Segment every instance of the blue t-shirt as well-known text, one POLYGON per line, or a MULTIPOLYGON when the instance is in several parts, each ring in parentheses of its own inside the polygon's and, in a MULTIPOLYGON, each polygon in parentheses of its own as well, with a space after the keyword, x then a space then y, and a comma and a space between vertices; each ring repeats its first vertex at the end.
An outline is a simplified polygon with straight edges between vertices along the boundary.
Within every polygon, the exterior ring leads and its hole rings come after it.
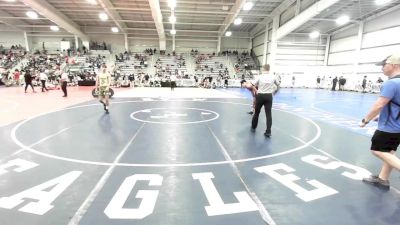
MULTIPOLYGON (((379 115, 378 130, 390 133, 400 133, 400 118, 398 121, 396 118, 400 111, 400 107, 392 103, 388 103, 388 104, 384 106, 379 115), (389 113, 389 106, 390 108, 390 116, 389 113)), ((393 102, 400 104, 400 78, 396 78, 394 79, 390 79, 383 83, 380 95, 382 97, 388 98, 393 102)))

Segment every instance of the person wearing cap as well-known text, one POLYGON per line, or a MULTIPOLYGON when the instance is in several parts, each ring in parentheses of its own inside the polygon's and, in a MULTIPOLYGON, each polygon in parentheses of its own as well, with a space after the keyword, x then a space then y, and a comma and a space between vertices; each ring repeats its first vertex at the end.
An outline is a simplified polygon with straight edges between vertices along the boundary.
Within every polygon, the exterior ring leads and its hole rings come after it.
POLYGON ((395 154, 396 150, 400 143, 400 55, 395 53, 376 65, 381 65, 384 75, 388 76, 389 79, 383 83, 380 95, 366 116, 361 121, 360 127, 363 127, 378 116, 378 127, 371 140, 371 153, 383 161, 380 173, 363 179, 364 182, 372 184, 387 190, 390 188, 389 177, 392 170, 395 169, 400 170, 400 159, 395 154))
POLYGON ((99 100, 101 104, 102 102, 105 111, 108 115, 109 111, 109 91, 111 83, 111 76, 107 71, 107 67, 105 63, 104 62, 98 74, 96 77, 96 88, 99 94, 99 100))
POLYGON ((263 66, 263 73, 255 79, 254 84, 258 91, 257 92, 256 98, 255 111, 252 119, 251 130, 254 132, 257 127, 258 123, 259 115, 262 107, 264 106, 266 117, 266 124, 267 126, 265 131, 264 136, 269 138, 271 136, 272 118, 272 111, 273 95, 280 84, 280 79, 275 75, 269 73, 270 69, 270 65, 267 64, 263 66))

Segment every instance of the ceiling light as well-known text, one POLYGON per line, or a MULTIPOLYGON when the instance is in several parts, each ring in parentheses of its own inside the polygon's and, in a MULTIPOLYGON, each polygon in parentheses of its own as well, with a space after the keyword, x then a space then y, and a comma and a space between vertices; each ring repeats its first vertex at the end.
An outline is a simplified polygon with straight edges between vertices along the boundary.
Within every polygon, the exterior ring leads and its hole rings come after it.
POLYGON ((51 30, 56 32, 60 30, 58 26, 50 26, 50 28, 51 30))
POLYGON ((176 33, 176 30, 174 29, 172 30, 170 30, 170 34, 173 35, 177 34, 176 33))
POLYGON ((246 2, 243 7, 243 10, 247 11, 251 9, 253 6, 254 5, 253 2, 246 2))
POLYGON ((26 11, 26 14, 29 18, 36 19, 38 18, 38 14, 36 12, 32 11, 28 11, 27 13, 26 11))
POLYGON ((233 34, 232 33, 231 31, 227 31, 225 34, 225 36, 229 37, 233 34))
POLYGON ((229 10, 229 6, 225 5, 223 5, 222 8, 222 10, 227 11, 229 10))
POLYGON ((97 1, 95 0, 85 0, 92 5, 97 5, 97 1))
POLYGON ((174 9, 176 6, 176 0, 168 0, 168 4, 171 9, 174 9))
POLYGON ((108 20, 108 15, 105 13, 99 13, 99 16, 100 20, 104 21, 108 20))
POLYGON ((336 23, 339 25, 343 25, 349 22, 350 19, 349 16, 345 15, 342 16, 336 19, 336 23))
POLYGON ((234 24, 236 25, 240 25, 242 23, 242 19, 240 18, 238 18, 234 20, 234 24))
POLYGON ((387 3, 393 0, 375 0, 375 4, 380 5, 382 5, 387 3))
POLYGON ((118 33, 119 31, 120 30, 116 27, 112 27, 111 30, 113 33, 118 33))
POLYGON ((310 38, 314 39, 320 36, 320 32, 318 31, 314 31, 310 33, 309 36, 310 38))
POLYGON ((169 18, 169 22, 173 24, 176 22, 176 17, 173 15, 172 14, 169 18))
POLYGON ((5 0, 3 1, 10 2, 15 2, 17 0, 5 0))

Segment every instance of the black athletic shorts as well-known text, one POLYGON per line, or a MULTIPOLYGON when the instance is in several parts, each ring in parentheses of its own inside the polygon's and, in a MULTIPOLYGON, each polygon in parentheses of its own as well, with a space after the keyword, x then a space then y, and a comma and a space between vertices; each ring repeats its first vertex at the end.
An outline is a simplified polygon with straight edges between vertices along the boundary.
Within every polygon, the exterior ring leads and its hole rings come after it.
POLYGON ((383 152, 389 152, 393 150, 397 151, 396 150, 400 143, 400 133, 390 133, 382 131, 376 130, 371 140, 372 144, 371 145, 371 150, 383 152))

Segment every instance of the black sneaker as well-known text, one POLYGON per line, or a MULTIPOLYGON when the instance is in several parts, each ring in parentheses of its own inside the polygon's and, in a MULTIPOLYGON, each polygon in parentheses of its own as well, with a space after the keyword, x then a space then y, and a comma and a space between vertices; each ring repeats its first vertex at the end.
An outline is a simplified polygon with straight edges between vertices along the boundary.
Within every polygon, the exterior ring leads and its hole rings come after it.
POLYGON ((271 137, 271 133, 269 132, 265 132, 264 135, 265 137, 270 138, 271 137))
POLYGON ((255 113, 253 111, 249 111, 248 114, 253 115, 255 113))
POLYGON ((109 110, 107 109, 105 109, 105 113, 108 114, 109 114, 109 110))
POLYGON ((250 130, 253 134, 256 130, 255 128, 251 128, 250 130))
POLYGON ((371 175, 370 177, 364 178, 362 180, 363 182, 368 183, 383 189, 388 190, 390 189, 390 182, 388 180, 384 180, 375 175, 371 175))

